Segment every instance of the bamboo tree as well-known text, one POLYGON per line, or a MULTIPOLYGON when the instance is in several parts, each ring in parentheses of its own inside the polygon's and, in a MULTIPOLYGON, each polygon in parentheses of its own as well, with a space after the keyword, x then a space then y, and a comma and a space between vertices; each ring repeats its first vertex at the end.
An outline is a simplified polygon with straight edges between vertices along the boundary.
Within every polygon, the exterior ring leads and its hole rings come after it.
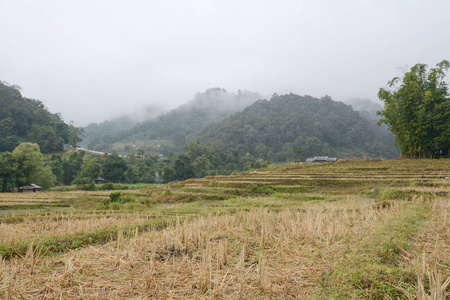
POLYGON ((445 73, 449 67, 449 61, 444 60, 428 71, 426 64, 417 64, 404 74, 403 78, 395 78, 388 82, 389 89, 380 88, 378 96, 385 104, 383 110, 377 113, 383 117, 377 124, 387 124, 391 132, 395 135, 397 144, 403 155, 415 158, 439 156, 441 151, 448 154, 450 139, 450 100, 447 85, 444 81, 445 73))

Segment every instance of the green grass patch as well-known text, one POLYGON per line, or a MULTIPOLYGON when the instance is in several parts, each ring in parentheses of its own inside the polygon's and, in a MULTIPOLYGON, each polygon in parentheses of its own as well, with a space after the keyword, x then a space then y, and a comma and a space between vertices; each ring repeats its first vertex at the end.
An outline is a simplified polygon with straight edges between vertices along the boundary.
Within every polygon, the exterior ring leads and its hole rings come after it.
POLYGON ((357 245, 352 249, 349 244, 346 254, 332 271, 324 272, 321 277, 322 295, 327 298, 353 299, 357 298, 378 299, 402 299, 406 296, 394 286, 412 286, 416 281, 416 276, 414 270, 405 264, 402 257, 403 251, 408 251, 411 247, 410 241, 414 235, 421 231, 421 226, 429 216, 429 209, 423 205, 408 203, 401 212, 392 217, 387 223, 372 234, 367 236, 357 245))

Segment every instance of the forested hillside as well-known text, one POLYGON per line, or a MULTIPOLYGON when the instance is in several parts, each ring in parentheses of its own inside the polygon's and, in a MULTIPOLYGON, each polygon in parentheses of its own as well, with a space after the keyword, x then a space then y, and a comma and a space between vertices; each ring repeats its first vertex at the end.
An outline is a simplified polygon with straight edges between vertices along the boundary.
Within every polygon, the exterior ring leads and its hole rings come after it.
POLYGON ((275 95, 269 100, 260 100, 243 110, 213 125, 209 126, 197 135, 197 140, 202 144, 225 150, 236 149, 241 157, 248 153, 256 158, 281 162, 295 159, 299 155, 295 152, 299 146, 305 149, 304 157, 317 155, 369 157, 382 157, 391 158, 398 155, 398 151, 394 145, 394 141, 385 128, 380 128, 374 121, 364 118, 350 106, 343 103, 334 101, 329 96, 319 99, 308 96, 300 96, 293 94, 280 96, 275 95))
POLYGON ((4 192, 32 181, 46 188, 55 185, 87 184, 100 175, 110 182, 145 183, 176 181, 194 177, 223 174, 263 167, 273 162, 282 162, 298 160, 297 148, 302 147, 305 151, 302 157, 321 155, 344 157, 396 157, 398 153, 387 130, 376 125, 376 119, 363 117, 350 106, 327 97, 319 99, 308 96, 300 96, 292 94, 280 96, 275 95, 269 100, 256 100, 261 96, 247 92, 229 93, 222 89, 211 89, 201 94, 197 94, 193 101, 155 119, 141 123, 112 137, 105 135, 100 143, 90 142, 99 147, 103 144, 110 148, 103 151, 128 153, 127 159, 117 155, 85 156, 83 150, 68 155, 54 154, 45 161, 41 153, 57 152, 62 150, 64 142, 75 144, 78 140, 77 129, 64 123, 58 115, 49 113, 41 102, 22 97, 18 89, 1 84, 1 128, 1 147, 4 152, 0 154, 0 186, 4 192), (21 165, 29 165, 33 161, 33 168, 25 173, 21 165), (38 145, 23 142, 32 142, 38 145))
POLYGON ((0 152, 7 151, 12 151, 22 142, 32 142, 38 144, 41 152, 46 153, 63 151, 63 144, 70 144, 74 146, 80 141, 79 134, 79 129, 65 123, 58 114, 51 114, 45 107, 41 101, 26 98, 21 96, 20 87, 0 82, 0 152))
POLYGON ((80 144, 81 146, 89 148, 90 143, 94 145, 101 142, 102 139, 107 140, 109 137, 114 136, 121 132, 129 130, 135 126, 139 122, 151 119, 166 112, 168 110, 164 108, 164 104, 159 105, 148 105, 142 108, 137 111, 122 115, 119 117, 104 121, 100 123, 91 123, 84 128, 83 136, 83 140, 80 144))
POLYGON ((182 152, 185 146, 192 140, 194 135, 209 125, 214 123, 236 112, 240 111, 255 101, 261 98, 259 94, 246 91, 239 91, 236 93, 229 93, 225 89, 217 88, 212 88, 196 95, 190 102, 156 118, 139 123, 130 129, 122 131, 115 135, 107 135, 100 138, 94 138, 87 142, 90 149, 95 150, 109 152, 129 153, 131 149, 143 149, 147 153, 162 153, 168 155, 170 151, 182 152))

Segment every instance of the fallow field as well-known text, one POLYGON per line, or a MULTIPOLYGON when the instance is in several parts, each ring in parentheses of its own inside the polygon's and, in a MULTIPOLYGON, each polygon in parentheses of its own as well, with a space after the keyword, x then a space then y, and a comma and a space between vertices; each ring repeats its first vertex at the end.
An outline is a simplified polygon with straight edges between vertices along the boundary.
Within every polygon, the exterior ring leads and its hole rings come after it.
POLYGON ((305 164, 272 165, 266 169, 223 176, 214 176, 157 186, 138 186, 134 189, 115 191, 50 191, 30 194, 8 193, 0 194, 0 298, 9 299, 343 299, 450 299, 450 159, 430 160, 373 160, 346 160, 321 165, 305 164))

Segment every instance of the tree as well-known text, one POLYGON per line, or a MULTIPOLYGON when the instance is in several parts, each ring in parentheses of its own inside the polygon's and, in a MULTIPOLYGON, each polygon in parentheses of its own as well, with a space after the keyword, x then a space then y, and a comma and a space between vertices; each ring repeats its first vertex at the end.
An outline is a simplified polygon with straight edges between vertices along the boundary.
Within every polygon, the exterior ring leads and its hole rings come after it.
POLYGON ((53 173, 56 177, 57 181, 57 184, 61 184, 63 180, 63 176, 64 172, 63 167, 62 158, 60 154, 53 154, 51 157, 50 162, 48 163, 53 173))
POLYGON ((105 178, 107 180, 115 182, 119 182, 124 180, 124 173, 127 171, 128 167, 126 161, 118 155, 116 154, 112 154, 107 157, 103 165, 103 175, 105 178))
POLYGON ((74 180, 78 173, 80 171, 83 164, 83 159, 85 152, 83 151, 76 151, 71 154, 68 160, 64 160, 62 164, 63 172, 63 180, 62 178, 63 183, 67 185, 71 184, 73 180, 74 180))
POLYGON ((202 156, 197 157, 193 163, 194 171, 196 177, 204 177, 210 175, 210 169, 211 165, 209 160, 206 155, 202 155, 202 156))
POLYGON ((136 183, 140 182, 140 179, 137 172, 136 171, 131 165, 127 170, 124 175, 125 177, 125 181, 128 183, 136 183))
POLYGON ((298 162, 301 162, 302 160, 302 153, 303 153, 306 151, 302 148, 304 147, 298 147, 296 151, 299 155, 299 157, 297 159, 298 162))
POLYGON ((56 180, 56 176, 52 172, 49 166, 44 166, 43 156, 39 148, 39 144, 27 143, 22 143, 16 147, 12 153, 12 155, 18 164, 18 170, 16 180, 18 186, 26 184, 34 183, 40 185, 44 188, 50 187, 55 185, 56 180))
POLYGON ((10 191, 15 186, 18 164, 10 152, 4 152, 0 154, 0 191, 5 192, 10 191))
POLYGON ((389 89, 380 88, 378 96, 385 104, 383 110, 377 113, 382 117, 377 124, 387 124, 388 128, 395 136, 397 144, 400 148, 402 154, 413 158, 428 157, 435 157, 443 153, 448 155, 448 151, 450 144, 450 100, 447 85, 444 81, 445 73, 449 67, 449 61, 444 60, 428 71, 426 64, 417 64, 404 74, 403 78, 394 78, 388 82, 389 89))
POLYGON ((97 177, 100 177, 102 168, 102 163, 100 162, 104 159, 101 157, 92 157, 84 159, 80 172, 77 175, 78 178, 90 178, 90 181, 91 180, 97 177))
POLYGON ((174 163, 174 169, 176 173, 176 180, 184 180, 186 179, 195 177, 195 175, 194 168, 192 164, 189 156, 185 154, 183 154, 178 157, 174 163))

